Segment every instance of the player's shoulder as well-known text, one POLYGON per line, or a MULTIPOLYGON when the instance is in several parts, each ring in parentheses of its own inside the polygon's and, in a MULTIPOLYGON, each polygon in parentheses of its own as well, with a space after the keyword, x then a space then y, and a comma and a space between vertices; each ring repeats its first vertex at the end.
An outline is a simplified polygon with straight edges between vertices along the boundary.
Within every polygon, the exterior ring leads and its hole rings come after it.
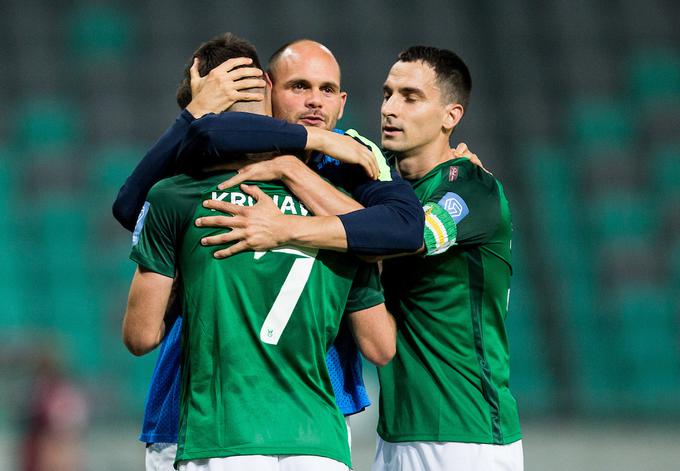
POLYGON ((439 165, 436 170, 436 176, 441 183, 445 186, 452 186, 461 187, 468 186, 472 188, 487 189, 493 191, 497 189, 500 183, 493 175, 482 168, 474 164, 468 158, 457 158, 445 162, 439 165))

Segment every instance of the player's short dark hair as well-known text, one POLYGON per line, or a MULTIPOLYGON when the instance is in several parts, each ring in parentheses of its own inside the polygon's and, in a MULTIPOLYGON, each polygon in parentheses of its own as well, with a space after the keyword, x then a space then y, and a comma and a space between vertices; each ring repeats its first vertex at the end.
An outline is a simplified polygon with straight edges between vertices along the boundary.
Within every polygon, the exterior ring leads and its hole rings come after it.
POLYGON ((398 61, 407 62, 412 62, 421 61, 430 66, 434 70, 437 81, 442 91, 442 98, 448 103, 458 103, 462 105, 464 109, 467 109, 471 88, 471 76, 468 67, 460 57, 450 50, 427 46, 412 46, 400 53, 398 57, 398 61))
POLYGON ((248 41, 237 36, 231 33, 225 33, 214 38, 200 45, 197 50, 193 53, 190 61, 185 68, 184 72, 184 76, 178 87, 176 95, 177 103, 182 110, 191 102, 192 97, 190 79, 190 69, 193 63, 194 58, 198 58, 199 62, 199 73, 201 77, 205 76, 213 69, 229 59, 241 57, 251 58, 253 63, 249 66, 261 68, 261 66, 255 46, 248 41))

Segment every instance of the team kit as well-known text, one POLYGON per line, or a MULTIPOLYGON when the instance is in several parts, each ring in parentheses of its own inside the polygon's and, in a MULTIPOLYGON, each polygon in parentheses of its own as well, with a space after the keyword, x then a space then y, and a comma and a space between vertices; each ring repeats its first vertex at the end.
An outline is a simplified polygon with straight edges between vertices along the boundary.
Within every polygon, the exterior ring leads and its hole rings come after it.
POLYGON ((146 444, 145 470, 227 471, 238 470, 351 470, 351 418, 371 405, 363 379, 365 364, 377 369, 379 388, 376 445, 372 470, 523 470, 522 438, 516 401, 510 390, 508 339, 505 326, 511 285, 512 214, 502 185, 463 143, 452 149, 450 137, 468 109, 472 81, 468 67, 454 51, 429 46, 411 46, 398 54, 382 85, 380 145, 355 130, 336 128, 349 96, 342 88, 340 66, 328 47, 307 38, 286 43, 262 65, 253 44, 228 32, 201 44, 187 63, 176 94, 180 115, 145 155, 122 186, 112 208, 115 218, 132 233, 131 259, 137 264, 123 321, 123 342, 135 356, 159 349, 147 397, 140 441, 146 444))

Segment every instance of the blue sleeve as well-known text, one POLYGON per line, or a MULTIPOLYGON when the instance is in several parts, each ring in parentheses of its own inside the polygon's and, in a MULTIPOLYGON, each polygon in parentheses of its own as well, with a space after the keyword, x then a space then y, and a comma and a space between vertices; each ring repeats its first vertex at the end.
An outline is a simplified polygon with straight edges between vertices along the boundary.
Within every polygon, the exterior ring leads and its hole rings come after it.
POLYGON ((392 169, 392 181, 375 181, 364 178, 362 182, 350 188, 352 196, 366 208, 339 216, 347 234, 348 250, 356 254, 373 255, 388 255, 398 253, 417 251, 423 244, 424 214, 421 204, 409 184, 392 169))
POLYGON ((123 227, 131 231, 135 229, 136 221, 148 193, 152 186, 159 181, 174 174, 177 151, 188 130, 190 125, 194 118, 188 111, 184 110, 179 116, 171 127, 167 129, 157 142, 147 153, 127 179, 121 188, 113 205, 113 214, 123 227))
POLYGON ((304 150, 307 139, 307 132, 304 126, 287 122, 262 115, 240 112, 226 112, 217 114, 209 114, 193 122, 189 127, 186 137, 179 150, 177 163, 181 166, 210 166, 228 161, 231 155, 240 155, 246 152, 280 152, 287 151, 292 152, 304 150))

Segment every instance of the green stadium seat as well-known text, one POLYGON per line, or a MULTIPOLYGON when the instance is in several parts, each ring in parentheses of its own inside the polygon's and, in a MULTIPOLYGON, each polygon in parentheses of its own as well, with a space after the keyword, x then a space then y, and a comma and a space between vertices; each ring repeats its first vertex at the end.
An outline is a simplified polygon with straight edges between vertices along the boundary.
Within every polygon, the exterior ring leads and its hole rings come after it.
POLYGON ((651 105, 668 101, 680 101, 680 52, 667 49, 650 49, 639 51, 633 55, 628 64, 628 88, 631 95, 639 105, 645 107, 651 105))
POLYGON ((630 103, 605 97, 593 97, 577 100, 570 111, 567 126, 570 147, 573 151, 572 159, 579 158, 584 151, 596 149, 606 149, 611 148, 618 149, 630 147, 635 141, 637 131, 635 120, 635 110, 630 103))
POLYGON ((554 382, 549 372, 546 354, 545 335, 541 332, 539 325, 536 290, 531 281, 526 253, 527 249, 526 243, 521 236, 516 235, 513 245, 513 273, 508 314, 506 320, 511 362, 511 388, 520 405, 520 410, 528 410, 536 414, 545 414, 553 406, 554 382))
POLYGON ((614 326, 612 334, 616 341, 615 353, 620 373, 620 386, 626 409, 630 412, 662 414, 677 410, 680 404, 680 328, 675 318, 669 293, 663 288, 655 285, 631 284, 620 289, 618 295, 614 296, 610 308, 614 326))
POLYGON ((594 244, 613 239, 627 238, 632 239, 649 239, 656 235, 658 230, 657 209, 652 200, 644 194, 636 194, 618 191, 600 194, 593 202, 588 202, 587 217, 594 244))
POLYGON ((70 102, 52 97, 30 98, 17 107, 18 111, 14 117, 14 143, 18 151, 30 153, 34 158, 48 158, 54 155, 60 155, 67 151, 72 150, 73 146, 80 144, 83 138, 83 132, 81 118, 77 108, 70 102))
POLYGON ((70 48, 76 58, 84 59, 91 63, 97 63, 109 60, 123 60, 130 49, 133 42, 134 26, 132 20, 126 13, 112 7, 101 5, 89 5, 79 7, 73 12, 69 22, 69 42, 70 48))
POLYGON ((680 196, 680 141, 661 147, 652 153, 650 165, 650 169, 652 173, 652 179, 650 186, 659 198, 663 199, 676 196, 680 196))

